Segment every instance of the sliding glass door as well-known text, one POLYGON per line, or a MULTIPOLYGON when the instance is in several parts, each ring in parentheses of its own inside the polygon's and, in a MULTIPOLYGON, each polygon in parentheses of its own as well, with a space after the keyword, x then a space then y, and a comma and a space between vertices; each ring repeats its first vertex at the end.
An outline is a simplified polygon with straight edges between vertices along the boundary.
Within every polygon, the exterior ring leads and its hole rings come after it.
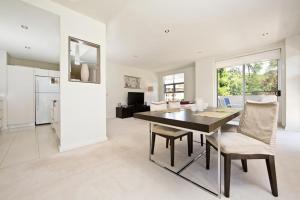
POLYGON ((278 87, 278 65, 279 61, 276 59, 271 60, 267 60, 258 62, 248 63, 240 65, 221 68, 217 69, 218 93, 218 106, 242 108, 246 100, 250 100, 262 102, 271 101, 277 101, 280 94, 278 87))
POLYGON ((245 67, 245 90, 246 88, 245 96, 245 100, 251 100, 264 102, 267 101, 277 101, 278 89, 278 60, 268 60, 270 61, 266 61, 246 64, 245 67))

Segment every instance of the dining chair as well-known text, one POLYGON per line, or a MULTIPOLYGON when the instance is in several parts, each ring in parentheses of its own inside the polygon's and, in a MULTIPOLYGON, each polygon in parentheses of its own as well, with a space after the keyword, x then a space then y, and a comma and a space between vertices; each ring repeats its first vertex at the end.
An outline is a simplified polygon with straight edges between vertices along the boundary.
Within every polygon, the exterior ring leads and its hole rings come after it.
POLYGON ((231 103, 229 98, 228 97, 224 97, 224 103, 226 106, 227 107, 231 107, 231 103))
MULTIPOLYGON (((167 109, 180 109, 181 107, 180 102, 178 101, 168 101, 167 107, 169 108, 167 109)), ((168 149, 169 140, 168 138, 166 142, 166 146, 168 149)), ((180 137, 180 141, 182 141, 182 137, 180 137)))
MULTIPOLYGON (((247 101, 236 132, 222 132, 220 141, 221 153, 224 158, 224 195, 229 198, 230 194, 230 184, 231 160, 241 159, 243 171, 248 172, 247 163, 247 159, 265 159, 270 184, 273 196, 278 196, 278 192, 276 175, 275 164, 275 147, 277 127, 278 103, 276 102, 269 102, 265 103, 259 102, 247 101)), ((217 140, 215 134, 206 138, 206 168, 210 169, 210 146, 217 148, 217 140)))
MULTIPOLYGON (((169 101, 168 104, 168 109, 175 109, 179 108, 177 109, 181 108, 181 103, 178 101, 169 101)), ((200 143, 202 147, 204 144, 203 134, 200 134, 200 143)), ((167 139, 166 143, 167 141, 166 146, 168 147, 169 140, 167 139)), ((180 137, 180 141, 182 141, 182 137, 180 137)))
MULTIPOLYGON (((156 135, 166 138, 166 148, 168 148, 169 140, 170 142, 171 163, 172 168, 174 166, 175 148, 175 140, 182 137, 187 136, 188 150, 188 157, 189 155, 190 157, 193 152, 193 136, 192 132, 189 132, 169 127, 165 126, 158 125, 154 124, 152 129, 151 148, 151 154, 154 154, 154 150, 155 144, 156 135)), ((165 103, 151 103, 150 106, 150 110, 153 111, 162 111, 167 110, 167 104, 165 103)))

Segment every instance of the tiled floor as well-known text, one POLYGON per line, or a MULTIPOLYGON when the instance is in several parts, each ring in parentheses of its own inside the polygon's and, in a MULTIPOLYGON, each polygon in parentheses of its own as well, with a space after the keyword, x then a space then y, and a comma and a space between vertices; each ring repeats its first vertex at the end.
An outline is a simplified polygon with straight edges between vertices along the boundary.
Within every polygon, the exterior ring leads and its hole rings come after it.
POLYGON ((0 135, 0 168, 8 167, 14 165, 34 160, 52 155, 58 153, 57 138, 55 134, 49 125, 44 125, 42 126, 38 126, 35 128, 27 128, 13 129, 9 131, 2 132, 0 135))
MULTIPOLYGON (((113 119, 108 121, 107 131, 109 140, 105 142, 50 156, 10 165, 0 169, 0 199, 7 200, 100 200, 165 200, 169 199, 176 200, 202 199, 209 200, 216 200, 217 198, 169 172, 156 166, 148 160, 149 145, 148 124, 143 121, 132 119, 113 119)), ((300 162, 299 158, 300 150, 300 132, 293 132, 279 131, 277 148, 276 165, 279 193, 279 198, 274 198, 271 193, 265 162, 261 160, 252 160, 248 162, 248 173, 242 172, 240 161, 234 161, 231 170, 231 199, 252 200, 268 199, 299 200, 300 184, 300 162)), ((204 182, 216 180, 216 163, 212 161, 210 170, 205 169, 202 157, 183 173, 187 176, 193 177, 195 181, 204 182)), ((170 152, 165 147, 165 139, 157 138, 154 158, 168 166, 170 152)), ((188 159, 185 137, 182 142, 176 141, 175 166, 179 167, 188 159)), ((195 152, 201 148, 196 142, 195 152)), ((10 137, 4 140, 12 140, 10 137)), ((195 139, 200 138, 195 135, 195 139)), ((223 195, 221 199, 226 199, 223 195)), ((23 143, 28 142, 24 139, 23 143)))

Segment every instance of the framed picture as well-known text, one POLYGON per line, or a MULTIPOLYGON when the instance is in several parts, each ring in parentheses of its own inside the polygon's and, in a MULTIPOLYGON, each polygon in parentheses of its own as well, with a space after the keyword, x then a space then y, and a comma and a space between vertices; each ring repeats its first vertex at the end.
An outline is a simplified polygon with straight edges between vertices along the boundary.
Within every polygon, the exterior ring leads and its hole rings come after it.
POLYGON ((140 78, 138 77, 129 76, 125 75, 124 77, 124 81, 125 85, 124 86, 125 88, 136 89, 140 89, 141 87, 141 85, 140 78))

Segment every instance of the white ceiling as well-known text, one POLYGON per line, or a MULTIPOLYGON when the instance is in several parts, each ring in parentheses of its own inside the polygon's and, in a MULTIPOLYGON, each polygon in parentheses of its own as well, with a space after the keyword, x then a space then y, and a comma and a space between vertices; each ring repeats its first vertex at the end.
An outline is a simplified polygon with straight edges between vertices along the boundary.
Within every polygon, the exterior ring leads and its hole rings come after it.
MULTIPOLYGON (((107 52, 108 60, 125 65, 156 70, 160 70, 184 66, 202 57, 231 54, 229 53, 259 48, 269 44, 281 41, 286 37, 300 33, 300 0, 169 0, 51 0, 96 19, 107 23, 107 52), (266 38, 261 35, 265 32, 270 33, 266 38), (164 33, 165 29, 170 29, 169 34, 164 33)), ((59 17, 16 0, 0 0, 0 49, 6 50, 14 56, 50 62, 59 62, 59 17), (20 28, 21 24, 29 25, 29 29, 25 31, 20 28), (31 46, 31 50, 24 49, 26 45, 31 46)))
POLYGON ((152 69, 159 69, 182 66, 192 62, 201 57, 216 55, 223 55, 239 51, 258 48, 273 43, 281 41, 285 38, 300 32, 300 0, 185 0, 129 0, 125 1, 117 0, 53 0, 92 17, 98 20, 108 22, 107 38, 108 44, 107 51, 108 59, 118 63, 130 66, 152 69), (266 38, 261 35, 265 32, 270 33, 266 38), (167 35, 164 31, 166 29, 171 29, 167 35))
POLYGON ((5 50, 12 56, 20 58, 29 59, 53 63, 59 63, 59 51, 60 47, 59 40, 59 17, 51 13, 22 2, 19 0, 0 0, 0 49, 5 50), (28 26, 28 30, 21 29, 21 25, 25 25, 28 26), (30 50, 26 49, 25 46, 30 46, 30 50))
POLYGON ((70 8, 74 10, 103 22, 107 23, 109 20, 119 13, 124 6, 130 1, 128 0, 51 0, 54 2, 58 3, 62 5, 70 8))

